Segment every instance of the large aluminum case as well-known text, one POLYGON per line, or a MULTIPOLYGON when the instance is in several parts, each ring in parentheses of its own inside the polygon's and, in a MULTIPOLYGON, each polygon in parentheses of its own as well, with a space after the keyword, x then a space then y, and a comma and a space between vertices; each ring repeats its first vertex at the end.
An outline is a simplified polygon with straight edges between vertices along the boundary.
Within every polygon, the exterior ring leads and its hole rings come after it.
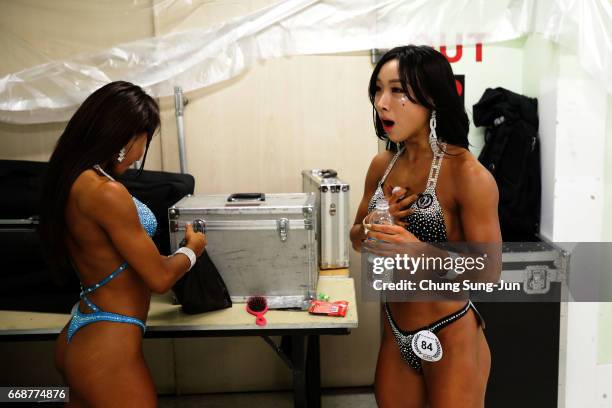
POLYGON ((350 230, 349 217, 349 185, 338 178, 334 170, 311 169, 302 171, 303 187, 303 192, 314 192, 316 196, 316 203, 318 211, 317 222, 317 229, 319 233, 318 246, 320 269, 328 269, 345 268, 349 266, 349 234, 350 230))
POLYGON ((316 243, 316 210, 314 194, 296 193, 292 194, 269 194, 252 197, 246 200, 226 195, 195 195, 185 197, 169 209, 170 237, 173 252, 183 239, 186 223, 203 226, 207 237, 206 250, 219 271, 227 286, 233 302, 245 302, 249 296, 258 295, 266 296, 270 308, 306 308, 311 300, 315 298, 318 275, 316 243))

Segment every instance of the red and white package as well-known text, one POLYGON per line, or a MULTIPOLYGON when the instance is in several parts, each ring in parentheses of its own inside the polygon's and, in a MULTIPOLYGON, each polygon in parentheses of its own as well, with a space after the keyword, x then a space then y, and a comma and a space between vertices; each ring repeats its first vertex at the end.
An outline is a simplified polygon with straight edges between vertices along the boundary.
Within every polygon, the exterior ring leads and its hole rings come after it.
POLYGON ((342 301, 330 302, 319 300, 313 300, 309 308, 309 313, 314 314, 319 314, 331 316, 335 316, 344 317, 346 314, 348 306, 348 301, 342 301))

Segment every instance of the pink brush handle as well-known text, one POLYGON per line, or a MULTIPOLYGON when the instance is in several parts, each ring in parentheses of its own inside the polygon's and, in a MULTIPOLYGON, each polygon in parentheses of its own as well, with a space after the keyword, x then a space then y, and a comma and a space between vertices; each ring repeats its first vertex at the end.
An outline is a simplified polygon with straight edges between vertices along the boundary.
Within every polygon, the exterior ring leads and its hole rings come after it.
POLYGON ((257 313, 256 318, 256 324, 259 326, 264 326, 268 323, 263 315, 265 312, 263 313, 257 313))
POLYGON ((264 315, 268 310, 267 305, 266 308, 262 311, 258 312, 251 310, 247 304, 246 308, 247 312, 255 316, 256 318, 256 324, 259 326, 265 326, 267 323, 266 318, 265 320, 264 315))

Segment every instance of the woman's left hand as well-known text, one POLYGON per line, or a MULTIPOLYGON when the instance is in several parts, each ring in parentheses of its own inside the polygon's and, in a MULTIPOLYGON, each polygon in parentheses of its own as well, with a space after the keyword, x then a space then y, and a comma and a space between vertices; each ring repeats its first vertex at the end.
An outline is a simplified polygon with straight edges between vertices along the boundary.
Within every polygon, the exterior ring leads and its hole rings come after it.
POLYGON ((402 244, 416 242, 420 242, 412 233, 406 230, 404 226, 396 225, 370 224, 366 227, 368 228, 367 238, 371 238, 391 243, 402 244))
POLYGON ((396 186, 392 190, 384 189, 385 197, 389 204, 389 212, 395 219, 397 225, 405 226, 405 222, 400 221, 415 212, 411 207, 418 198, 417 194, 408 195, 406 189, 402 187, 396 186))

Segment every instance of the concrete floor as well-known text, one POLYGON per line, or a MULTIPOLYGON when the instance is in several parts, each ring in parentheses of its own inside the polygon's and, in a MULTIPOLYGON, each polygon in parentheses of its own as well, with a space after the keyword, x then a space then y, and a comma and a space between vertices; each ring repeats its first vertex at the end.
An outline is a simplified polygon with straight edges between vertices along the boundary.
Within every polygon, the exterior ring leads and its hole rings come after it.
MULTIPOLYGON (((158 402, 160 408, 224 408, 228 407, 237 408, 243 407, 250 408, 270 407, 277 408, 293 408, 293 392, 268 392, 246 393, 214 394, 182 396, 160 396, 158 402)), ((372 388, 350 388, 344 389, 322 390, 322 408, 342 408, 346 407, 357 408, 377 408, 372 388)))

